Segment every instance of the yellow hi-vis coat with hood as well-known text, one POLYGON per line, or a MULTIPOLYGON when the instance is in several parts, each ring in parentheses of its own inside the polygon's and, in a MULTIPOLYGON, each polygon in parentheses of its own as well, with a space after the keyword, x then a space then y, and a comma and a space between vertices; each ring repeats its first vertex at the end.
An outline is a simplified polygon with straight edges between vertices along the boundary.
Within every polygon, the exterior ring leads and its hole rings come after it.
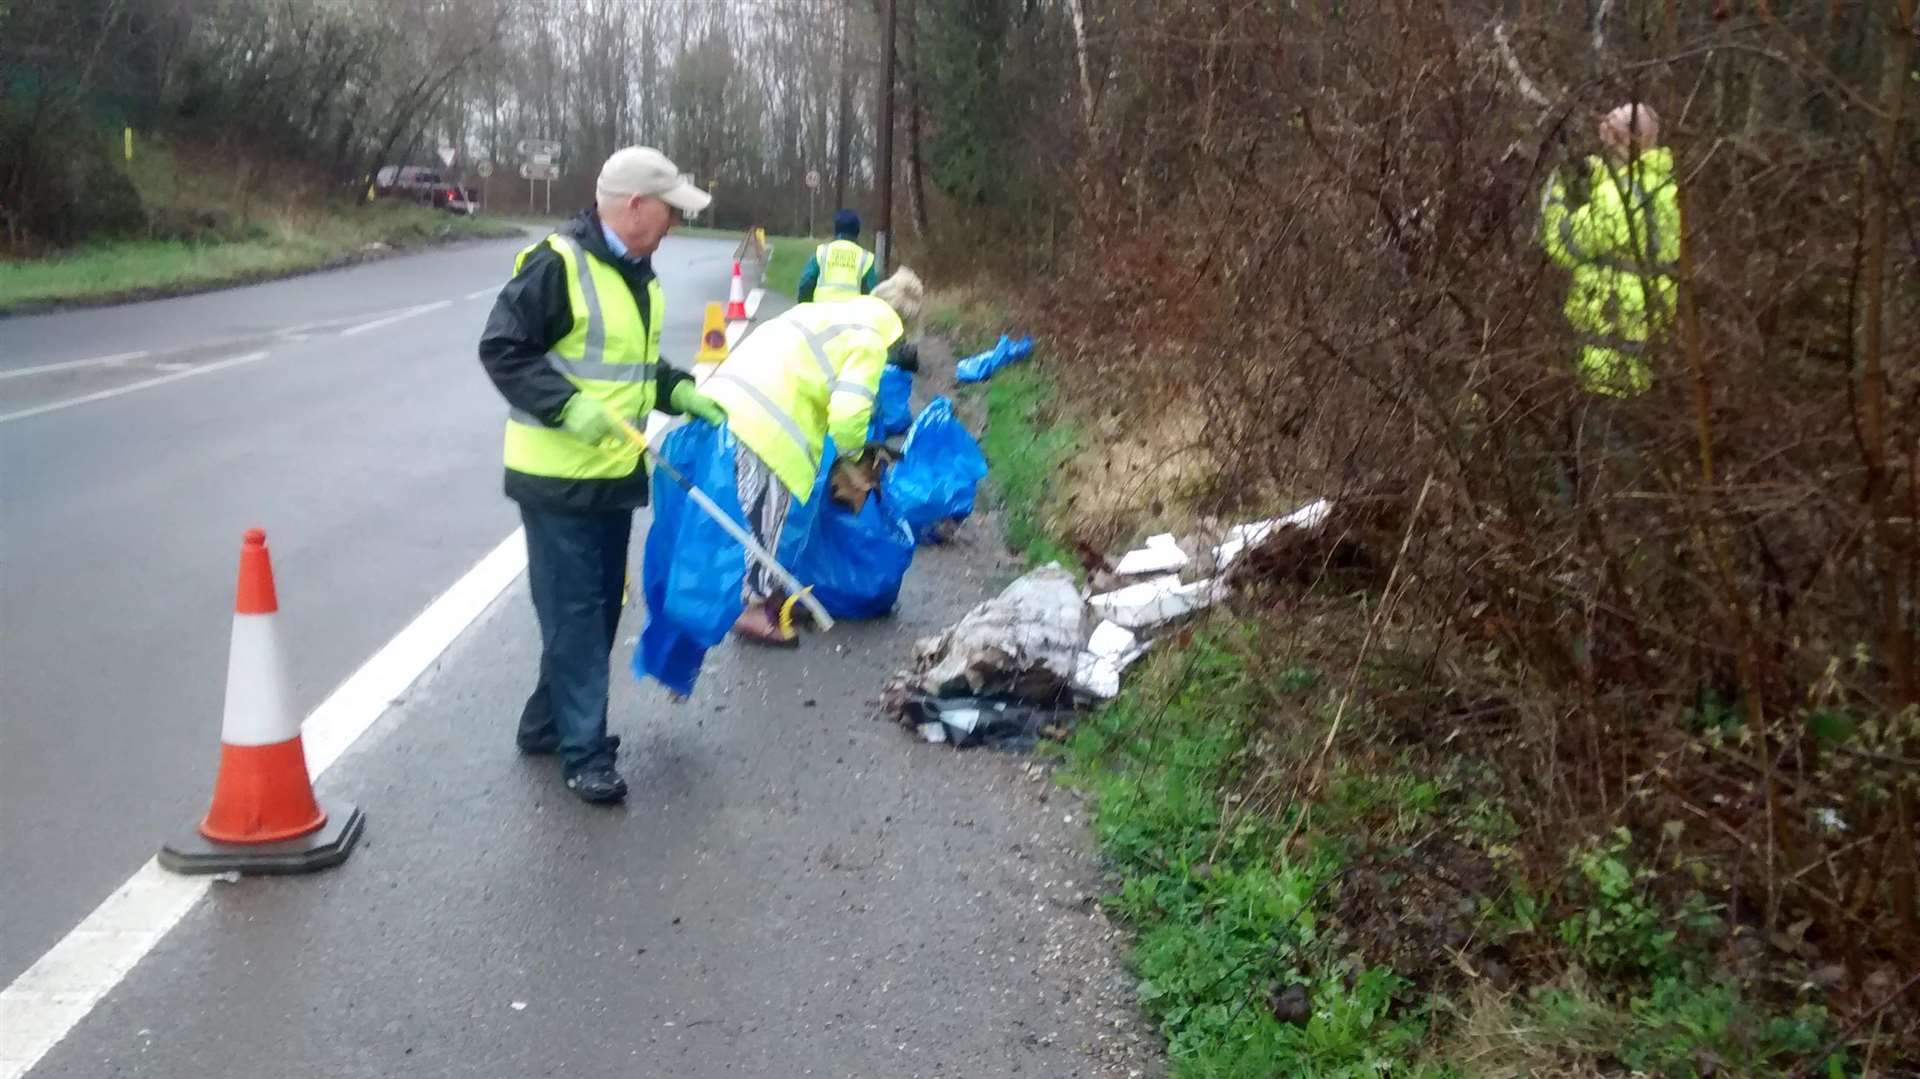
POLYGON ((1587 159, 1587 202, 1576 208, 1569 207, 1566 186, 1556 174, 1545 192, 1542 215, 1542 242, 1551 259, 1573 272, 1564 312, 1581 338, 1580 377, 1585 390, 1610 396, 1629 397, 1645 392, 1653 381, 1646 353, 1649 340, 1671 323, 1677 294, 1672 275, 1681 242, 1679 213, 1671 150, 1663 147, 1642 152, 1629 163, 1610 162, 1594 156, 1587 159))
POLYGON ((871 414, 890 347, 904 334, 901 320, 885 302, 869 295, 838 303, 800 305, 751 332, 702 385, 702 391, 724 407, 733 436, 761 459, 802 504, 812 495, 826 435, 831 434, 841 457, 857 453, 865 446, 871 414))

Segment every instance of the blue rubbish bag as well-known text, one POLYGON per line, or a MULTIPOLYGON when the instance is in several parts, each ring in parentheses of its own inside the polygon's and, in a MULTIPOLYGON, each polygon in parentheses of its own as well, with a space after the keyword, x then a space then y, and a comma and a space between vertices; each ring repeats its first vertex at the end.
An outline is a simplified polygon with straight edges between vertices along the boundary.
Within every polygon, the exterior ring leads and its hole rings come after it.
POLYGON ((943 396, 928 404, 914 421, 899 459, 883 478, 881 492, 892 512, 908 523, 917 542, 930 542, 942 521, 963 519, 971 514, 979 481, 988 473, 987 464, 977 442, 954 414, 952 401, 943 396))
POLYGON ((835 619, 868 619, 886 616, 895 606, 904 577, 913 559, 915 544, 910 527, 891 512, 881 491, 876 491, 868 496, 860 513, 854 514, 822 493, 817 493, 818 508, 803 549, 788 566, 803 586, 811 586, 814 595, 835 619))
MULTIPOLYGON (((631 664, 636 678, 652 677, 669 690, 683 696, 690 694, 707 651, 721 641, 742 612, 745 553, 741 545, 692 502, 687 492, 660 470, 653 486, 653 518, 644 549, 642 585, 648 616, 631 664)), ((660 455, 739 523, 746 525, 735 487, 735 440, 728 430, 696 421, 670 432, 661 444, 660 455)))
POLYGON ((870 442, 883 441, 908 431, 913 419, 910 401, 913 373, 889 364, 885 369, 880 380, 868 438, 870 442))
POLYGON ((1033 342, 1031 336, 1024 336, 1015 341, 1006 335, 1002 335, 994 348, 959 361, 956 367, 956 378, 961 383, 972 383, 986 380, 999 370, 1010 364, 1027 359, 1031 354, 1033 342))

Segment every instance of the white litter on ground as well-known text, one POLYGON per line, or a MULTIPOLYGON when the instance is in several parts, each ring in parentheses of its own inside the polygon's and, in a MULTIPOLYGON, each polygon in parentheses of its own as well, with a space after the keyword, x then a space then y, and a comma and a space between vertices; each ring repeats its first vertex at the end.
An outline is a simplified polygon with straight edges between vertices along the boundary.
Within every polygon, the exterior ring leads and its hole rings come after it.
POLYGON ((1318 499, 1283 517, 1237 525, 1230 529, 1215 550, 1216 570, 1222 573, 1246 551, 1267 541, 1281 528, 1316 529, 1324 522, 1332 509, 1331 500, 1318 499))
POLYGON ((1091 597, 1088 602, 1095 615, 1132 630, 1148 629, 1198 611, 1217 601, 1223 591, 1216 577, 1183 584, 1177 575, 1168 575, 1091 597))
POLYGON ((1127 552, 1116 565, 1114 570, 1116 574, 1129 576, 1150 573, 1163 573, 1184 567, 1189 561, 1188 556, 1179 548, 1176 538, 1170 533, 1161 533, 1148 538, 1143 547, 1127 552))
POLYGON ((1075 690, 1102 699, 1109 699, 1118 695, 1123 671, 1145 653, 1150 643, 1141 643, 1133 632, 1111 621, 1102 621, 1094 630, 1085 648, 1077 658, 1073 684, 1075 690))

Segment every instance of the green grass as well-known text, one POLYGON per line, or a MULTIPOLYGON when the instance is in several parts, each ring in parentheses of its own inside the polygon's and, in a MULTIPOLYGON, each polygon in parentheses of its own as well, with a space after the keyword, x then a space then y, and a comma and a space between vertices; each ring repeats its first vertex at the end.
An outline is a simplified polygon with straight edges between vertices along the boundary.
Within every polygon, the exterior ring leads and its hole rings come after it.
POLYGON ((383 203, 342 209, 339 213, 251 224, 217 241, 131 240, 94 245, 51 257, 0 264, 0 308, 48 302, 101 300, 162 294, 281 275, 326 265, 379 243, 395 248, 407 248, 462 238, 512 234, 512 229, 484 218, 467 218, 407 205, 383 203))
POLYGON ((769 235, 768 242, 774 246, 763 280, 766 289, 790 298, 794 296, 801 273, 820 241, 806 237, 769 235))
POLYGON ((1050 532, 1046 516, 1051 481, 1075 447, 1076 431, 1071 424, 1047 413, 1054 388, 1043 372, 1031 362, 1002 370, 986 384, 988 419, 982 445, 1003 508, 1007 544, 1034 564, 1056 561, 1069 568, 1078 568, 1079 560, 1050 532))
POLYGON ((1283 849, 1279 820, 1224 813, 1227 795, 1249 764, 1248 737, 1266 699, 1256 686, 1253 660, 1263 643, 1251 633, 1230 629, 1202 633, 1182 648, 1160 652, 1120 698, 1079 725, 1067 746, 1066 778, 1093 796, 1095 835, 1121 883, 1106 905, 1139 933, 1132 958, 1141 1006, 1162 1027, 1176 1079, 1447 1075, 1447 1069, 1413 1063, 1428 1030, 1425 1006, 1402 1003, 1409 987, 1390 970, 1318 961, 1327 951, 1323 906, 1335 863, 1324 856, 1293 857, 1283 849))

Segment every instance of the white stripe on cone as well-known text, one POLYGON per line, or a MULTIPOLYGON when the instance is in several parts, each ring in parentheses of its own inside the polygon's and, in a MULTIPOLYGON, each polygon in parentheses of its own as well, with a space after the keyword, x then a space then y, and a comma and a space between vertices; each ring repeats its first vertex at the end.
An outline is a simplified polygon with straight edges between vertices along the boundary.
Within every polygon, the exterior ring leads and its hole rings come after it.
POLYGON ((235 614, 225 692, 222 743, 233 746, 262 746, 283 743, 299 735, 301 727, 288 698, 286 669, 271 614, 235 614))

